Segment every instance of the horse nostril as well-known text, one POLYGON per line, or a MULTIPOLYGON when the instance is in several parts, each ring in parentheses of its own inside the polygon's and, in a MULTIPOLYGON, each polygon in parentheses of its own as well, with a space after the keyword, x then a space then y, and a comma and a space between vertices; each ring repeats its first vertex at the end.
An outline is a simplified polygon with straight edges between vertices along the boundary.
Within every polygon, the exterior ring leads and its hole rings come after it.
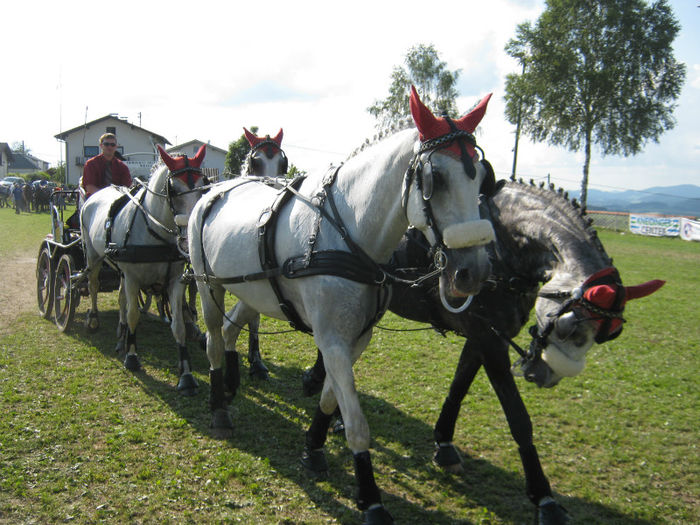
POLYGON ((456 271, 455 276, 455 282, 459 284, 460 283, 468 283, 470 279, 470 271, 467 269, 460 269, 456 271))

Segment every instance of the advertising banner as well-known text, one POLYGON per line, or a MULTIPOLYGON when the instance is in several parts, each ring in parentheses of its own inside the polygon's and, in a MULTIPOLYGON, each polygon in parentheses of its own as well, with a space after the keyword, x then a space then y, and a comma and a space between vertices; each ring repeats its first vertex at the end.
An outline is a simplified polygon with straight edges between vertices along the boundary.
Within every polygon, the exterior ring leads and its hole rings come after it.
POLYGON ((637 215, 629 214, 629 228, 632 233, 650 236, 678 236, 680 231, 680 223, 681 219, 676 217, 663 217, 644 215, 637 215))
POLYGON ((700 222, 684 218, 681 218, 680 229, 680 235, 682 239, 690 241, 700 241, 700 222))

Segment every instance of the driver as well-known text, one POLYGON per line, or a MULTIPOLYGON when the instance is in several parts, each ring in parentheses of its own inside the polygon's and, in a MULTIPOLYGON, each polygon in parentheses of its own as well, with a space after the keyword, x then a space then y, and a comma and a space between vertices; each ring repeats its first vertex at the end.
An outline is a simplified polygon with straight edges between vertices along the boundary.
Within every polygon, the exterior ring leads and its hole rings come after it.
POLYGON ((88 160, 84 167, 81 184, 86 193, 86 198, 88 198, 97 191, 112 184, 121 186, 130 187, 132 183, 132 179, 127 165, 118 158, 116 152, 117 142, 115 134, 109 133, 105 133, 100 138, 100 146, 102 153, 88 160))

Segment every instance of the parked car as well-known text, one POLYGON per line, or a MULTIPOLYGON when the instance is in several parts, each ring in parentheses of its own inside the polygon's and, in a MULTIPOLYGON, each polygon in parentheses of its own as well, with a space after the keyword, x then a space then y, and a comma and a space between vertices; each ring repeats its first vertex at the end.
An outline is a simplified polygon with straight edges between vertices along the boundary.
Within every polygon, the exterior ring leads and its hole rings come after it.
POLYGON ((10 187, 16 183, 22 184, 22 186, 25 182, 25 180, 20 177, 14 176, 8 176, 6 177, 0 181, 0 185, 1 184, 5 186, 10 186, 10 187))

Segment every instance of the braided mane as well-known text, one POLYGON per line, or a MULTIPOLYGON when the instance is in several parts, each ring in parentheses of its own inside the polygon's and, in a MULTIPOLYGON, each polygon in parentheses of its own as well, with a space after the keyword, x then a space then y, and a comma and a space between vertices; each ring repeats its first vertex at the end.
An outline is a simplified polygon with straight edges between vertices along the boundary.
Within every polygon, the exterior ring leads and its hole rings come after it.
POLYGON ((512 179, 507 183, 510 185, 517 185, 518 188, 543 199, 548 203, 547 208, 556 210, 560 214, 569 219, 572 225, 585 234, 587 238, 608 261, 612 264, 612 260, 607 254, 603 246, 598 237, 598 233, 593 226, 593 218, 587 215, 585 207, 583 209, 575 198, 569 199, 568 192, 561 188, 556 188, 554 184, 546 185, 543 181, 537 186, 532 178, 527 185, 522 179, 516 180, 512 179))
POLYGON ((356 156, 366 149, 371 147, 380 142, 384 139, 390 136, 405 130, 408 129, 415 129, 415 124, 412 119, 409 117, 393 125, 388 129, 384 131, 381 131, 375 135, 371 140, 368 138, 347 157, 346 161, 356 156))

